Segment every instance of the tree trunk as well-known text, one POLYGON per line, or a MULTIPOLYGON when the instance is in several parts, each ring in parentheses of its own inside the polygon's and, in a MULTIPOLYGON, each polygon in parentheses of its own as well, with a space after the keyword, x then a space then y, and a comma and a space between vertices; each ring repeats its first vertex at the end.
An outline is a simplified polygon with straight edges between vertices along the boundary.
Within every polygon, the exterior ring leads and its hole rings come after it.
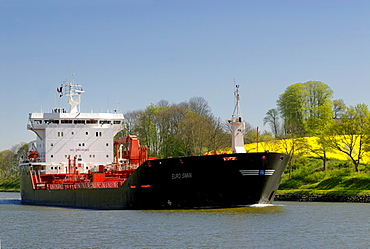
POLYGON ((326 162, 327 162, 326 151, 324 151, 323 158, 323 170, 326 171, 327 171, 326 162))

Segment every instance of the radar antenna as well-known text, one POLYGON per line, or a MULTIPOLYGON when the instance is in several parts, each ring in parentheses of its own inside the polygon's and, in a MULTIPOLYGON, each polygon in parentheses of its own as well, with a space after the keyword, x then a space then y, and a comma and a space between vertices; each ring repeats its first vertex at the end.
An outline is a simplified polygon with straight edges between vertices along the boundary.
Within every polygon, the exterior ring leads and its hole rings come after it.
POLYGON ((85 92, 82 88, 82 86, 74 83, 74 74, 72 74, 72 81, 69 82, 68 83, 66 79, 57 90, 58 94, 59 92, 61 97, 64 95, 69 97, 68 100, 68 104, 70 105, 70 109, 69 112, 72 113, 79 113, 80 111, 81 96, 80 95, 85 92))

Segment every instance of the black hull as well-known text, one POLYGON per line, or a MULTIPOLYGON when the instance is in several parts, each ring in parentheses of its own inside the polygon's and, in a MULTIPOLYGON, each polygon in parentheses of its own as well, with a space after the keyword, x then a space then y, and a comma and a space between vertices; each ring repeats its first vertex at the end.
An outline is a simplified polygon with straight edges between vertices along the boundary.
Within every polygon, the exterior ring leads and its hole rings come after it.
POLYGON ((247 153, 243 154, 233 154, 160 159, 147 161, 136 170, 120 188, 81 189, 61 190, 33 190, 29 171, 24 170, 21 174, 21 192, 22 202, 26 204, 59 206, 98 209, 167 209, 190 208, 223 207, 232 207, 255 204, 266 204, 272 202, 289 159, 288 155, 276 153, 247 153))

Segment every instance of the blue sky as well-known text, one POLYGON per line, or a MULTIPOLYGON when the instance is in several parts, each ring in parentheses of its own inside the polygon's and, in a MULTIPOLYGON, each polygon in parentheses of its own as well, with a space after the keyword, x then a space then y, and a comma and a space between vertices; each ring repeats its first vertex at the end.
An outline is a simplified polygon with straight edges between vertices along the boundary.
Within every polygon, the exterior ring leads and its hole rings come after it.
POLYGON ((56 105, 66 107, 66 99, 55 97, 55 89, 66 79, 70 80, 74 72, 76 82, 82 84, 86 92, 82 97, 81 110, 99 112, 118 108, 123 112, 142 109, 163 99, 175 104, 195 97, 205 97, 214 115, 225 120, 231 117, 233 105, 234 78, 240 86, 242 112, 246 121, 256 128, 264 129, 263 118, 268 110, 276 107, 276 99, 291 84, 313 80, 321 81, 329 85, 334 91, 334 99, 343 99, 348 106, 363 103, 370 105, 370 1, 346 0, 279 0, 245 1, 229 0, 121 0, 66 0, 62 1, 38 0, 0 0, 0 116, 0 152, 14 145, 34 139, 34 134, 26 129, 28 113, 35 111, 50 111, 56 105))

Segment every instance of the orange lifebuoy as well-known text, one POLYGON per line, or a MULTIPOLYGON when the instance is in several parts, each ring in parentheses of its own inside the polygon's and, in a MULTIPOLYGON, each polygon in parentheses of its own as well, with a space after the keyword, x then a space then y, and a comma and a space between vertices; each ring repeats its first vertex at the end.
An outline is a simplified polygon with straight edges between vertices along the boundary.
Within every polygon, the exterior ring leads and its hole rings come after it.
POLYGON ((28 158, 37 158, 38 156, 38 152, 36 151, 30 151, 29 154, 28 158))

